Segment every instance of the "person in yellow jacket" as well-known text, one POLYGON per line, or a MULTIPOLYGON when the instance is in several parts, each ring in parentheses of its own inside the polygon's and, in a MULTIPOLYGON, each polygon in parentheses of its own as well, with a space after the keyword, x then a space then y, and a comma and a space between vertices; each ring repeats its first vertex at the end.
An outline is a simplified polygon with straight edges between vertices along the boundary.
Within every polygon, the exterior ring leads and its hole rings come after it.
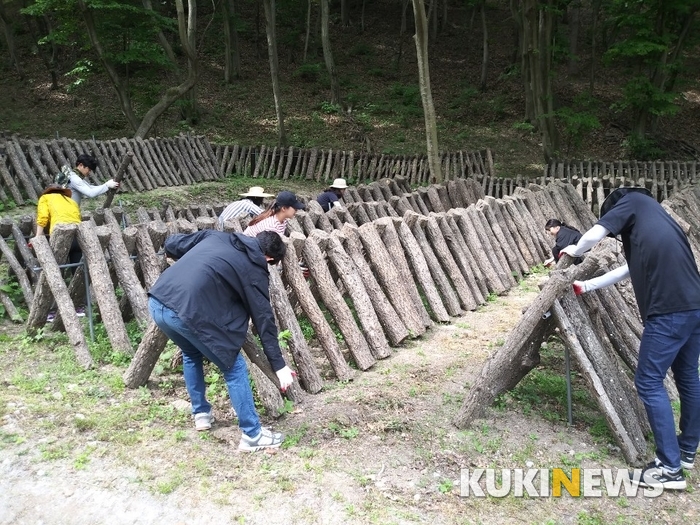
MULTIPOLYGON (((37 214, 36 223, 37 225, 36 236, 44 235, 47 228, 50 236, 57 224, 79 224, 81 221, 81 214, 79 206, 71 197, 71 190, 56 184, 51 184, 44 190, 39 199, 37 205, 37 214)), ((75 263, 79 262, 82 256, 82 252, 75 237, 69 252, 69 259, 70 263, 75 263)))

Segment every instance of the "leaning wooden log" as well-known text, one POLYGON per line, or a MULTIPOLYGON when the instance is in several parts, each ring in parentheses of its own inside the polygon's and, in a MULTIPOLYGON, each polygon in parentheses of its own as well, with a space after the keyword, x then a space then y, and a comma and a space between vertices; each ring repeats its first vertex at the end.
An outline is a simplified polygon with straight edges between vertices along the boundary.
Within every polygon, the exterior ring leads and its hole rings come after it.
POLYGON ((7 157, 4 155, 0 155, 0 176, 5 187, 8 188, 13 199, 18 206, 23 206, 25 202, 18 187, 15 182, 6 164, 7 157))
POLYGON ((146 385, 151 374, 168 341, 168 337, 159 329, 155 322, 151 321, 128 368, 123 374, 122 378, 126 387, 133 389, 146 385))
POLYGON ((517 284, 517 282, 507 260, 506 252, 509 250, 502 244, 496 235, 495 229, 481 210, 477 209, 477 205, 473 205, 467 208, 467 214, 474 225, 478 236, 480 237, 482 245, 486 248, 486 253, 490 260, 493 267, 497 270, 499 277, 506 287, 508 289, 517 284))
POLYGON ((331 313, 344 337, 347 345, 358 367, 362 370, 368 369, 376 362, 362 333, 356 325, 352 314, 335 284, 325 261, 324 256, 317 242, 317 231, 315 231, 305 240, 302 255, 318 288, 320 294, 325 305, 331 313))
POLYGON ((574 280, 583 280, 592 275, 607 262, 599 253, 592 253, 587 256, 582 264, 562 270, 553 271, 540 293, 527 309, 518 323, 509 333, 504 344, 491 354, 471 386, 458 413, 453 420, 457 428, 464 428, 475 418, 479 416, 486 407, 490 406, 498 395, 515 387, 520 380, 539 363, 539 349, 545 333, 543 317, 551 308, 553 303, 569 289, 574 280))
MULTIPOLYGON (((38 259, 42 267, 42 280, 46 282, 46 287, 51 290, 51 295, 55 299, 57 308, 64 320, 67 335, 70 343, 74 350, 78 363, 85 368, 90 368, 93 364, 80 322, 75 313, 75 309, 67 289, 57 262, 45 236, 32 238, 32 243, 38 259)), ((46 314, 43 316, 45 322, 46 314)))
POLYGON ((526 272, 532 267, 539 262, 536 249, 531 239, 523 227, 524 219, 520 217, 513 203, 502 199, 496 201, 496 207, 504 219, 506 226, 509 230, 527 267, 526 272))
POLYGON ((387 251, 393 255, 392 260, 398 271, 398 275, 403 282, 410 283, 406 288, 413 301, 416 310, 424 326, 429 327, 433 325, 429 314, 424 305, 420 294, 412 274, 410 266, 393 221, 393 217, 387 217, 375 221, 374 225, 386 247, 387 251))
POLYGON ((138 253, 138 258, 141 270, 143 272, 145 287, 147 291, 154 285, 161 273, 162 264, 156 253, 149 232, 148 224, 137 224, 136 244, 138 253))
MULTIPOLYGON (((123 157, 114 179, 114 182, 121 183, 133 158, 133 151, 127 151, 126 155, 123 157)), ((117 189, 113 189, 108 192, 106 199, 103 204, 103 208, 109 208, 118 190, 117 189)))
MULTIPOLYGON (((98 236, 96 228, 87 222, 83 222, 78 227, 77 237, 84 257, 87 263, 93 290, 100 309, 100 315, 113 349, 128 354, 132 354, 133 350, 121 316, 119 306, 108 268, 98 236)), ((65 324, 66 320, 62 312, 62 316, 65 324)))
POLYGON ((393 260, 377 230, 373 224, 366 224, 359 227, 358 231, 367 256, 374 271, 387 295, 412 337, 418 337, 426 331, 426 327, 423 318, 416 305, 413 293, 409 291, 411 287, 415 287, 414 281, 410 279, 406 282, 393 260))
POLYGON ((625 421, 616 408, 614 400, 606 390, 608 384, 607 377, 605 383, 596 371, 581 343, 582 339, 577 336, 577 328, 568 318, 564 309, 556 300, 552 306, 553 315, 559 326, 561 336, 564 342, 569 348, 578 364, 583 376, 589 384, 589 388, 593 392, 599 407, 604 414, 609 427, 613 434, 627 462, 631 464, 638 464, 643 459, 646 452, 646 444, 640 427, 627 429, 626 424, 630 421, 625 421))
POLYGON ((112 230, 108 247, 111 261, 117 275, 124 294, 128 299, 135 317, 142 326, 146 326, 150 320, 150 315, 147 304, 148 300, 145 292, 141 285, 121 233, 121 231, 116 220, 109 210, 106 211, 112 216, 108 216, 107 226, 112 230))
MULTIPOLYGON (((47 316, 51 307, 53 300, 53 295, 46 279, 42 272, 34 291, 34 300, 27 304, 31 304, 29 316, 27 322, 27 329, 30 334, 45 325, 47 316)), ((58 224, 53 231, 51 235, 50 245, 54 256, 55 262, 59 265, 64 264, 66 260, 78 226, 74 224, 58 224)))
MULTIPOLYGON (((429 265, 418 242, 408 226, 402 218, 392 218, 393 223, 399 240, 402 246, 416 283, 420 286, 422 292, 430 308, 432 319, 437 322, 448 322, 450 317, 438 291, 436 284, 432 277, 429 265)), ((456 308, 459 309, 458 302, 456 308)))
POLYGON ((472 295, 478 304, 484 304, 489 291, 482 273, 466 244, 466 242, 459 229, 453 216, 448 214, 441 214, 435 216, 450 251, 454 256, 455 261, 467 282, 471 291, 472 295))
POLYGON ((25 270, 15 256, 12 250, 4 239, 0 236, 0 252, 5 258, 10 267, 14 273, 18 281, 23 294, 26 305, 32 305, 34 298, 34 294, 31 283, 27 275, 25 270))
MULTIPOLYGON (((0 290, 0 304, 2 304, 5 309, 5 312, 13 322, 17 322, 20 323, 24 321, 22 317, 14 304, 10 298, 5 292, 0 290)), ((4 285, 6 283, 0 283, 4 285)))
POLYGON ((324 249, 330 261, 334 266, 344 285, 352 302, 357 316, 373 355, 377 359, 383 359, 391 355, 391 351, 376 312, 357 269, 337 238, 326 235, 319 235, 319 246, 324 249))
POLYGON ((29 199, 37 201, 38 195, 43 189, 36 179, 32 171, 29 167, 27 163, 21 148, 12 141, 6 142, 6 153, 14 168, 16 176, 22 184, 29 199))
MULTIPOLYGON (((280 393, 278 380, 262 350, 254 340, 252 334, 248 332, 246 339, 241 350, 246 361, 249 373, 252 377, 255 384, 256 390, 257 398, 265 409, 266 413, 276 418, 282 414, 284 405, 284 400, 280 393)), ((302 393, 297 393, 297 397, 296 401, 301 401, 301 397, 302 393)), ((292 390, 288 390, 288 395, 291 391, 292 390)))
POLYGON ((339 381, 347 381, 353 379, 355 372, 347 364, 341 352, 335 335, 313 295, 298 265, 299 258, 294 244, 298 243, 302 248, 305 239, 301 234, 294 232, 289 236, 293 242, 289 242, 283 263, 284 269, 283 277, 294 293, 305 315, 308 319, 320 344, 323 349, 336 376, 339 381))
POLYGON ((516 273, 519 279, 523 274, 528 272, 529 268, 514 238, 513 233, 506 222, 501 212, 496 199, 488 196, 478 204, 488 221, 496 237, 505 249, 504 253, 512 271, 516 273))
POLYGON ((409 228, 425 260, 444 306, 447 312, 451 316, 457 316, 462 314, 459 298, 451 283, 447 277, 438 259, 423 230, 418 223, 418 214, 411 212, 407 212, 404 217, 404 222, 407 228, 409 228))
POLYGON ((363 254, 363 247, 357 231, 354 227, 347 226, 340 231, 334 231, 332 235, 338 239, 344 246, 362 280, 365 289, 370 298, 376 313, 387 337, 392 346, 396 346, 411 334, 401 320, 398 314, 382 289, 363 254))
POLYGON ((15 251, 18 252, 22 259, 23 265, 28 273, 31 281, 35 286, 38 281, 39 276, 36 270, 34 269, 38 267, 38 263, 31 250, 29 247, 24 235, 19 226, 13 223, 11 232, 15 243, 15 251))
MULTIPOLYGON (((289 331, 291 337, 286 343, 298 370, 300 382, 309 393, 318 393, 323 387, 323 382, 309 349, 296 316, 289 300, 284 284, 281 279, 279 270, 273 267, 270 271, 269 290, 271 303, 280 329, 289 331)), ((295 390, 299 385, 291 385, 289 394, 294 397, 299 397, 295 390)))

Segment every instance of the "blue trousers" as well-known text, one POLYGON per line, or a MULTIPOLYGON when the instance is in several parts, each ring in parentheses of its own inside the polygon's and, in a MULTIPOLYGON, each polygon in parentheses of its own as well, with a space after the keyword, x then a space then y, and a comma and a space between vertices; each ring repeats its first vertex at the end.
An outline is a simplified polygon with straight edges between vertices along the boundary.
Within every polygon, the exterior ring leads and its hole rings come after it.
MULTIPOLYGON (((193 414, 211 411, 211 406, 206 397, 206 384, 204 376, 203 363, 204 357, 215 363, 217 361, 209 349, 201 342, 193 331, 186 327, 175 311, 169 308, 153 297, 149 297, 149 308, 153 319, 160 329, 182 350, 184 379, 191 401, 193 414)), ((228 370, 221 370, 225 381, 232 405, 237 415, 241 431, 249 437, 255 437, 261 432, 261 426, 259 416, 256 412, 245 359, 239 351, 235 364, 228 370)))
POLYGON ((656 456, 666 468, 673 470, 680 468, 680 450, 695 453, 700 439, 700 381, 698 371, 698 360, 700 356, 700 310, 685 311, 652 316, 647 319, 641 341, 638 365, 635 377, 635 384, 639 396, 645 407, 656 444, 656 456), (669 367, 673 372, 680 399, 680 434, 677 435, 671 404, 663 383, 669 367))

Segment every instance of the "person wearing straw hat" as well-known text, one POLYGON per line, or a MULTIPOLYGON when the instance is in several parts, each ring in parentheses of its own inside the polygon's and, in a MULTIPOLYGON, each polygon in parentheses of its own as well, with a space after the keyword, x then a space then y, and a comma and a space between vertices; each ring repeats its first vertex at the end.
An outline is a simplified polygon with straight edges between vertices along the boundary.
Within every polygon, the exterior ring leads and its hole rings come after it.
POLYGON ((340 200, 343 197, 344 193, 348 186, 346 180, 342 178, 338 178, 333 181, 333 184, 317 197, 317 201, 326 213, 335 207, 342 207, 340 200))
POLYGON ((656 448, 656 457, 632 482, 645 487, 682 490, 687 486, 683 469, 693 469, 700 437, 700 380, 698 374, 698 362, 700 355, 700 276, 690 244, 683 230, 645 188, 627 187, 614 190, 601 205, 599 221, 583 235, 577 244, 566 247, 561 251, 573 257, 581 256, 606 236, 621 238, 627 263, 601 276, 584 281, 574 281, 573 288, 576 295, 612 285, 630 277, 644 327, 641 339, 635 379, 637 394, 644 405, 653 434, 656 448), (663 382, 670 367, 680 398, 679 432, 677 436, 673 409, 663 382))
POLYGON ((273 194, 265 193, 263 187, 252 187, 245 193, 238 194, 244 198, 231 203, 223 210, 218 219, 219 226, 223 228, 225 221, 243 215, 247 215, 253 217, 257 216, 263 212, 262 206, 264 198, 268 198, 273 196, 273 194))

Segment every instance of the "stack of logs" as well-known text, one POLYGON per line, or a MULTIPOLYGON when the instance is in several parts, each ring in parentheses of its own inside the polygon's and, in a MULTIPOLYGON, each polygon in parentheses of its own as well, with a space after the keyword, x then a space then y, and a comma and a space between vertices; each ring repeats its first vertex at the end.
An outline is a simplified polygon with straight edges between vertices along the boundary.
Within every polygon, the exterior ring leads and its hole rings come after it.
MULTIPOLYGON (((289 250, 281 274, 272 271, 271 296, 280 328, 291 331, 288 360, 297 367, 303 389, 316 393, 322 386, 322 370, 344 381, 360 370, 366 370, 379 359, 387 358, 404 339, 421 335, 435 322, 444 322, 484 303, 487 295, 503 293, 516 284, 517 279, 548 256, 549 244, 541 225, 551 216, 561 216, 573 224, 581 224, 576 205, 570 202, 571 189, 563 185, 552 185, 546 189, 535 187, 503 200, 487 198, 462 208, 423 215, 407 209, 402 217, 388 216, 358 226, 328 219, 313 202, 304 217, 296 217, 290 225, 289 250), (313 356, 297 322, 298 315, 307 317, 323 354, 313 356), (312 280, 303 279, 297 261, 302 258, 310 268, 312 280), (339 345, 334 331, 342 332, 345 349, 339 345), (324 309, 330 313, 330 321, 322 314, 324 309)), ((66 248, 75 234, 83 249, 93 285, 93 293, 111 343, 116 350, 132 353, 123 322, 133 317, 146 324, 148 320, 144 294, 165 267, 163 257, 157 255, 168 234, 219 227, 215 216, 197 217, 194 222, 176 218, 171 209, 158 218, 143 212, 145 222, 119 230, 120 218, 112 209, 98 210, 79 226, 58 226, 51 238, 51 250, 42 239, 35 246, 38 262, 43 270, 25 298, 31 307, 28 329, 33 331, 44 325, 52 299, 57 301, 59 317, 53 328, 66 330, 82 365, 91 366, 91 359, 72 306, 84 298, 84 280, 79 270, 66 288, 56 265, 64 261, 66 248), (125 291, 121 300, 116 301, 115 288, 125 291)), ((166 340, 159 331, 150 325, 124 379, 131 387, 145 384, 166 340)), ((259 366, 252 367, 271 414, 283 404, 273 382, 275 378, 251 339, 246 346, 248 357, 259 366)), ((25 240, 18 226, 7 220, 2 227, 16 233, 15 245, 23 245, 18 253, 27 253, 25 240)), ((22 263, 33 268, 35 263, 20 261, 4 241, 6 259, 13 259, 21 275, 22 263)), ((236 219, 225 223, 224 230, 237 231, 244 225, 236 219)))
MULTIPOLYGON (((577 266, 567 267, 571 259, 567 256, 550 275, 539 296, 527 309, 517 326, 511 331, 504 345, 491 355, 473 383, 455 420, 456 426, 463 428, 491 404, 497 395, 514 388, 527 373, 540 363, 539 349, 556 328, 571 353, 592 395, 606 419, 626 460, 634 466, 644 462, 647 450, 646 435, 650 432, 647 417, 633 386, 642 329, 638 311, 628 281, 576 297, 570 287, 574 280, 587 280, 625 263, 615 240, 605 239, 577 266)), ((700 189, 688 188, 662 203, 687 234, 697 262, 700 262, 700 189)), ((665 384, 672 398, 677 398, 677 391, 668 377, 665 384)))
MULTIPOLYGON (((356 182, 372 181, 384 178, 404 177, 412 184, 421 184, 434 182, 426 155, 397 155, 347 152, 330 150, 287 148, 262 146, 214 145, 217 163, 222 174, 236 173, 240 175, 272 179, 297 179, 321 181, 331 181, 336 178, 343 178, 356 182)), ((475 152, 461 151, 440 153, 440 163, 444 180, 453 180, 458 178, 495 176, 492 152, 488 149, 475 152)))
MULTIPOLYGON (((555 217, 584 231, 596 220, 571 185, 560 183, 516 189, 513 196, 502 199, 487 197, 466 203, 468 190, 475 199, 473 181, 448 187, 449 204, 463 204, 438 212, 418 213, 412 206, 435 200, 445 207, 439 188, 428 188, 424 198, 391 195, 381 209, 395 212, 364 221, 355 221, 351 212, 339 210, 324 214, 313 201, 289 223, 288 251, 281 272, 271 271, 271 297, 279 328, 291 332, 286 358, 299 371, 300 387, 313 394, 322 388, 324 375, 346 381, 386 357, 407 338, 420 336, 436 322, 444 322, 484 303, 486 295, 504 293, 535 265, 548 258, 551 241, 542 230, 546 220, 555 217), (311 351, 298 323, 299 316, 306 316, 314 330, 319 352, 311 351), (305 280, 297 262, 302 258, 310 269, 311 279, 305 280), (342 333, 345 343, 341 347, 334 332, 342 333)), ((86 294, 80 269, 66 287, 57 264, 64 262, 74 234, 84 251, 95 301, 114 349, 133 354, 123 322, 134 317, 148 328, 123 378, 129 387, 145 385, 167 340, 150 321, 146 306, 146 292, 167 265, 159 252, 167 235, 220 227, 215 214, 205 206, 193 221, 178 217, 170 206, 162 212, 139 210, 137 225, 119 229, 126 216, 119 210, 98 210, 79 225, 57 226, 49 246, 44 238, 34 241, 37 261, 33 261, 23 234, 32 221, 0 221, 0 234, 14 238, 15 251, 2 238, 0 250, 19 278, 27 281, 21 286, 30 307, 29 331, 43 327, 51 302, 55 300, 59 315, 53 329, 65 329, 82 366, 93 365, 74 307, 86 294), (42 266, 41 274, 21 270, 42 266), (123 297, 117 301, 115 288, 123 289, 123 297)), ((641 327, 632 294, 621 285, 575 298, 568 290, 573 279, 586 279, 624 262, 611 240, 603 242, 580 266, 554 271, 537 300, 528 309, 503 346, 490 357, 467 396, 455 422, 460 427, 467 424, 500 393, 511 388, 539 362, 539 348, 556 327, 571 352, 630 464, 645 456, 648 425, 632 388, 631 378, 635 368, 641 327)), ((263 403, 273 415, 283 406, 274 375, 251 334, 243 348, 263 403)), ((700 192, 691 188, 662 203, 688 234, 697 255, 700 251, 700 192)), ((247 221, 234 219, 223 224, 224 231, 240 231, 247 221)), ((288 394, 294 399, 301 399, 303 392, 297 385, 288 394)), ((369 193, 384 191, 370 184, 369 193)))
POLYGON ((204 137, 181 136, 176 138, 140 139, 117 139, 105 141, 87 140, 80 141, 64 138, 50 140, 11 138, 0 139, 0 199, 4 204, 12 200, 18 205, 23 205, 26 200, 35 201, 47 185, 53 183, 55 176, 63 165, 75 166, 78 154, 88 154, 97 158, 98 168, 90 176, 90 183, 99 184, 116 176, 121 161, 128 151, 134 152, 133 159, 123 180, 123 189, 130 191, 143 191, 162 187, 193 184, 199 182, 220 179, 215 155, 208 141, 204 137))

